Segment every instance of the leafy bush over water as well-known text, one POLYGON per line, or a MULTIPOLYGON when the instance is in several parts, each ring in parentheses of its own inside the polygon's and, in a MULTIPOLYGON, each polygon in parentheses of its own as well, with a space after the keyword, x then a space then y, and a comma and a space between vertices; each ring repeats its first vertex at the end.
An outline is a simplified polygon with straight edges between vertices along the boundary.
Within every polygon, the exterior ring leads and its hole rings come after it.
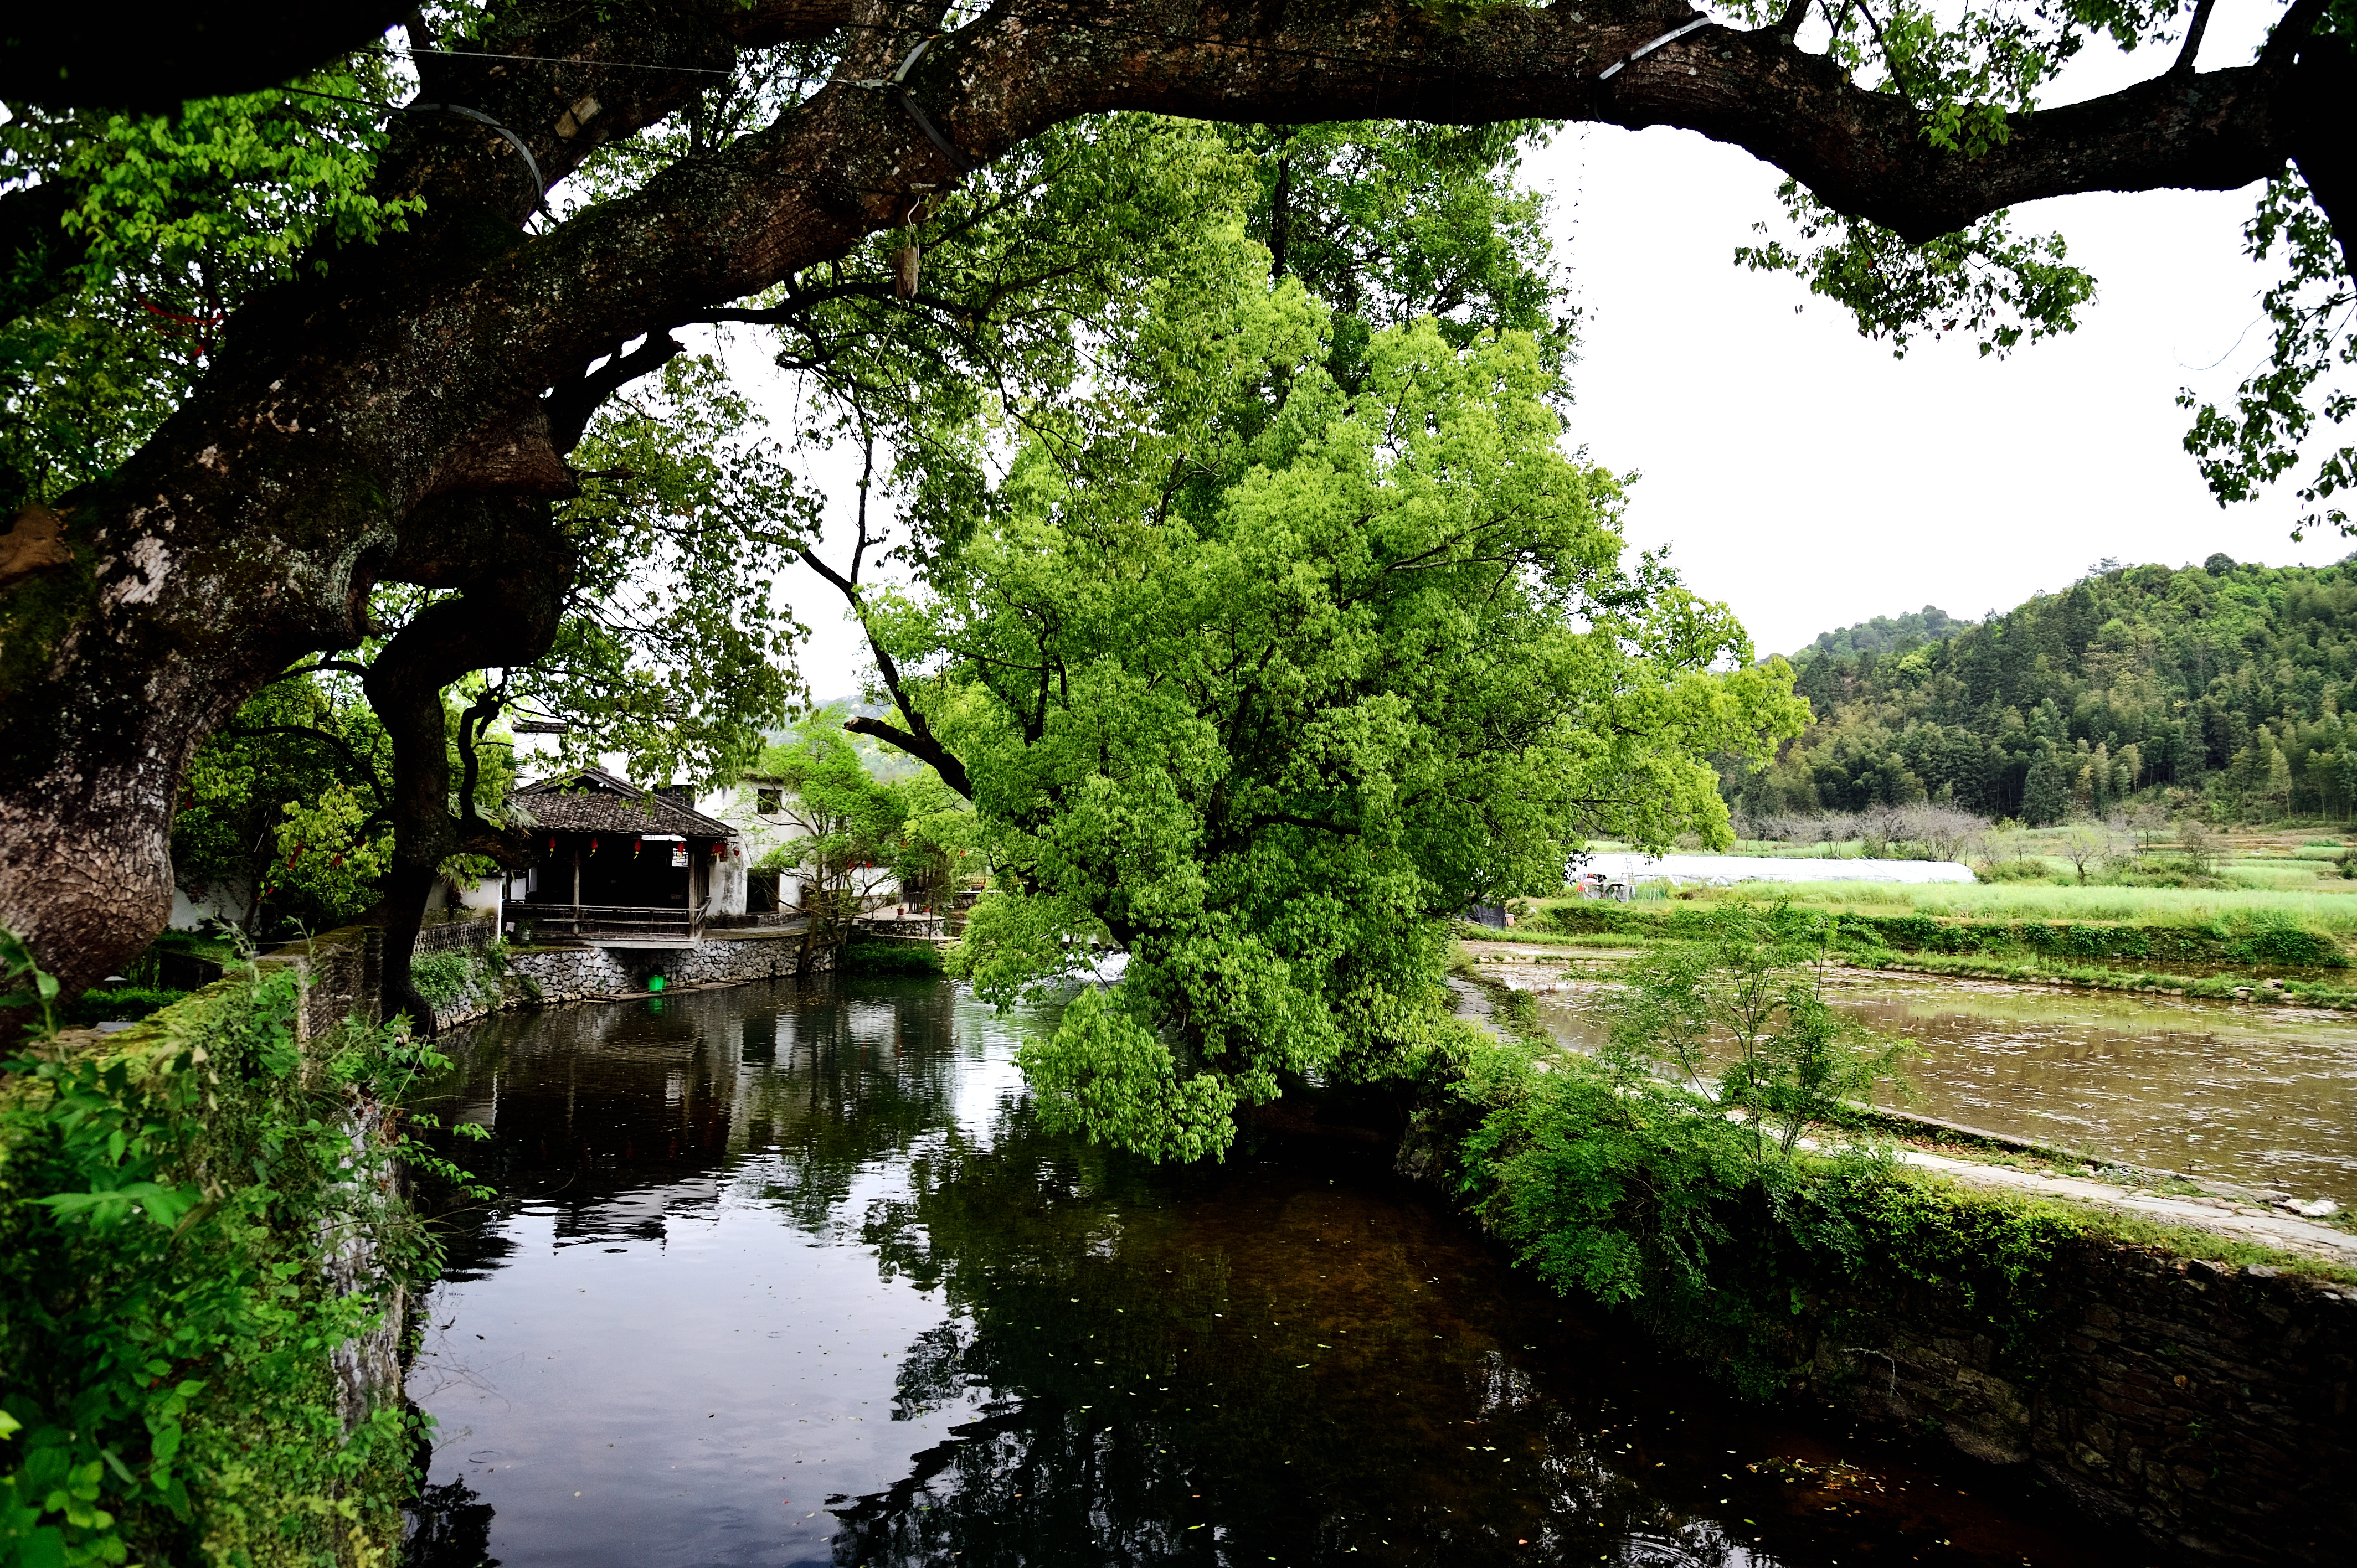
POLYGON ((1673 1338, 1711 1351, 1710 1360, 1749 1391, 1766 1394, 1788 1381, 1803 1359, 1792 1334, 1821 1316, 1827 1295, 1859 1279, 1915 1280, 1959 1292, 1967 1310, 2002 1316, 2005 1335, 2016 1337, 2034 1323, 2040 1283, 2081 1223, 2054 1209, 1958 1195, 1905 1174, 1881 1151, 1856 1139, 1812 1152, 1803 1132, 1835 1129, 1898 1069, 1910 1043, 1877 1036, 1826 1005, 1818 988, 1826 928, 1799 910, 1714 911, 1697 940, 1652 956, 1631 972, 1604 1047, 1588 1058, 1492 1044, 1475 1049, 1457 1093, 1479 1121, 1460 1144, 1461 1180, 1487 1223, 1554 1287, 1630 1307, 1673 1338), (1731 1065, 1706 1076, 1705 1042, 1733 1042, 1731 1065))
POLYGON ((2085 1246, 2124 1242, 2343 1273, 2214 1236, 2189 1235, 2063 1208, 2038 1197, 1966 1189, 1896 1164, 1888 1150, 1844 1132, 1877 1083, 1893 1075, 1907 1047, 1828 1015, 1816 991, 1830 928, 1809 912, 1781 905, 1691 912, 1691 941, 1663 948, 1630 971, 1604 1046, 1592 1058, 1487 1038, 1469 1049, 1450 1110, 1426 1131, 1454 1150, 1459 1185, 1485 1222, 1548 1284, 1623 1308, 1747 1392, 1765 1397, 1816 1373, 1819 1347, 1874 1342, 1866 1322, 1886 1316, 1896 1290, 1926 1287, 2018 1361, 2031 1352, 2050 1303, 2085 1246), (1734 1059, 1715 1076, 1706 1075, 1705 1040, 1734 1059))

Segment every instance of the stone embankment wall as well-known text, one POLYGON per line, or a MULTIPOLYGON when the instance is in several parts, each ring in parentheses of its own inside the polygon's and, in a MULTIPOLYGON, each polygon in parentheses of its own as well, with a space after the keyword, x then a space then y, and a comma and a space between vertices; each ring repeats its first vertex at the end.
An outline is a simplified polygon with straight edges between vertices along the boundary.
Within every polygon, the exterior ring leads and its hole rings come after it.
POLYGON ((377 1019, 382 972, 382 929, 376 927, 351 926, 285 946, 259 961, 265 966, 283 964, 297 967, 306 976, 307 987, 298 1018, 298 1034, 307 1038, 319 1038, 348 1016, 372 1023, 377 1019))
MULTIPOLYGON (((1750 1318, 1741 1322, 1744 1280, 1724 1292, 1733 1338, 1682 1347, 1700 1362, 1760 1357, 1786 1368, 1795 1397, 1823 1401, 1863 1420, 1942 1439, 1981 1462, 2032 1467, 2096 1517, 2131 1530, 2155 1550, 2124 1552, 2121 1560, 2325 1564, 2345 1561, 2357 1536, 2357 1423, 2351 1421, 2352 1383, 2357 1380, 2357 1284, 2260 1264, 2235 1266, 2093 1231, 2072 1240, 2023 1289, 1991 1289, 1991 1278, 1930 1284, 1889 1270, 1849 1278, 1819 1299, 1788 1308, 1781 1283, 1752 1301, 1750 1318)), ((1397 1148, 1395 1169, 1461 1199, 1452 1175, 1461 1122, 1428 1112, 1413 1119, 1397 1148)), ((1793 1258, 1792 1278, 1813 1274, 1812 1261, 1793 1258)), ((1773 1255, 1786 1240, 1770 1234, 1760 1251, 1773 1255)), ((1755 1238, 1730 1237, 1735 1252, 1755 1238)))
MULTIPOLYGON (((708 930, 694 947, 638 949, 573 944, 506 947, 496 963, 488 958, 497 929, 490 918, 455 918, 425 927, 415 950, 421 961, 456 953, 479 955, 456 991, 436 1003, 434 1024, 437 1032, 502 1010, 645 994, 651 976, 662 975, 666 989, 733 983, 833 971, 839 950, 805 931, 760 927, 708 930)), ((382 971, 382 932, 356 926, 317 939, 309 966, 318 981, 306 1011, 319 1015, 318 1027, 357 1009, 371 1017, 382 971)))
MULTIPOLYGON (((372 926, 344 927, 279 949, 256 961, 259 972, 290 967, 302 976, 304 988, 295 1018, 296 1040, 303 1047, 306 1077, 316 1078, 321 1066, 312 1046, 328 1038, 348 1018, 371 1025, 378 1020, 382 968, 382 929, 372 926)), ((347 1431, 386 1402, 399 1397, 403 1373, 403 1342, 407 1309, 406 1291, 396 1283, 372 1327, 329 1348, 340 1414, 347 1431)), ((363 1229, 332 1237, 321 1262, 331 1290, 339 1296, 361 1291, 375 1277, 378 1238, 363 1229)), ((363 1094, 350 1099, 343 1109, 355 1144, 373 1144, 390 1133, 392 1107, 363 1094)), ((404 1197, 396 1182, 382 1195, 395 1208, 404 1197)))
POLYGON ((1963 1452, 1995 1464, 2030 1464, 2098 1517, 2132 1527, 2148 1541, 2191 1558, 2258 1563, 2342 1561, 2357 1533, 2357 1430, 2350 1421, 2351 1381, 2357 1377, 2357 1288, 2256 1266, 2238 1267, 2089 1237, 2049 1277, 2043 1303, 1968 1303, 1959 1293, 1927 1287, 1858 1287, 1839 1302, 1809 1361, 1809 1382, 1865 1417, 1943 1434, 1963 1452))
POLYGON ((814 942, 807 933, 755 929, 707 931, 698 947, 675 949, 573 948, 511 948, 508 958, 509 972, 520 982, 532 1002, 545 1004, 644 993, 651 977, 661 974, 669 987, 737 983, 832 970, 837 949, 814 942))

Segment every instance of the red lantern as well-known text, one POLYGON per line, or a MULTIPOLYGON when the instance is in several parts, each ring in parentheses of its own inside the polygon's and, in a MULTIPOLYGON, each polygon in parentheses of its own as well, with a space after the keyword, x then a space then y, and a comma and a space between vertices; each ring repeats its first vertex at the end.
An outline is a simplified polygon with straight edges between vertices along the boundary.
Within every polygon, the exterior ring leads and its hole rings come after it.
POLYGON ((596 854, 598 847, 598 840, 593 836, 589 847, 591 854, 596 854))

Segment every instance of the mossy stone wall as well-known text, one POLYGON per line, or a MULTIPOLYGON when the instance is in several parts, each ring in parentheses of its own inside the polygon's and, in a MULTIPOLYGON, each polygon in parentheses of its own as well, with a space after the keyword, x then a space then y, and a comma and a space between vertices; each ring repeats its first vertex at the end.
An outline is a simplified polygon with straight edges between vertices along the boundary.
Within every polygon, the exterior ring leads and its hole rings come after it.
POLYGON ((1991 1463, 2031 1466, 2093 1513, 2188 1558, 2251 1563, 2339 1563, 2357 1536, 2357 1428, 2349 1421, 2351 1380, 2357 1376, 2357 1289, 2254 1265, 2238 1267, 2089 1237, 2062 1247, 2038 1287, 2043 1300, 1969 1303, 1956 1288, 1890 1277, 1838 1290, 1787 1334, 1804 1374, 1800 1386, 1876 1421, 1943 1435, 1963 1452, 1991 1463))

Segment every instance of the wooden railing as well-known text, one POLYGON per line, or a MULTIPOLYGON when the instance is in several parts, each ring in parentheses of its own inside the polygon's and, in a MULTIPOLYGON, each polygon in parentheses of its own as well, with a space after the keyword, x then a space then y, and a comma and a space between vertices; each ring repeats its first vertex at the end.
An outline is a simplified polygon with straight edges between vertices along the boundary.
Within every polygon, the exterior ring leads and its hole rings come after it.
POLYGON ((703 924, 701 911, 685 908, 556 904, 506 900, 503 908, 503 924, 511 929, 527 924, 536 935, 589 940, 676 940, 690 944, 701 939, 703 924))

